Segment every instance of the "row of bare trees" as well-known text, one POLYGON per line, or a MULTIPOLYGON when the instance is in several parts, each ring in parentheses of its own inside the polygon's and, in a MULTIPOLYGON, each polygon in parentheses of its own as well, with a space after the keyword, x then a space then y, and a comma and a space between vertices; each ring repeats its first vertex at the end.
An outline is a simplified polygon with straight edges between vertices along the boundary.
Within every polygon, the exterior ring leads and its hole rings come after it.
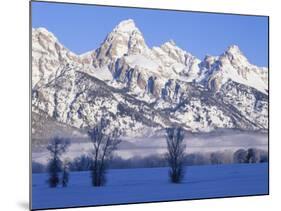
MULTIPOLYGON (((116 128, 109 132, 109 121, 102 118, 100 122, 93 128, 88 130, 88 136, 92 144, 91 157, 91 181, 93 186, 103 186, 106 182, 106 171, 108 167, 108 161, 113 157, 113 152, 117 149, 117 145, 121 142, 120 138, 120 131, 116 128)), ((169 174, 171 182, 178 183, 184 178, 184 168, 183 164, 185 155, 184 133, 181 128, 167 128, 166 133, 167 151, 166 158, 170 167, 169 174)), ((61 158, 62 154, 66 151, 70 144, 69 140, 64 138, 55 137, 50 143, 47 148, 51 155, 48 166, 49 177, 48 182, 50 187, 57 187, 60 183, 64 187, 68 185, 69 176, 67 163, 62 163, 61 158)))
MULTIPOLYGON (((114 150, 116 150, 118 144, 122 141, 119 139, 120 133, 119 129, 115 129, 109 133, 107 131, 109 127, 109 121, 102 118, 100 122, 93 128, 88 130, 88 135, 93 147, 91 151, 92 158, 91 169, 92 173, 91 174, 92 186, 103 186, 106 181, 106 176, 107 163, 111 158, 114 150)), ((64 187, 68 185, 69 176, 67 163, 62 163, 61 158, 62 154, 66 151, 70 144, 69 140, 64 138, 56 137, 51 140, 51 141, 47 148, 50 153, 51 157, 48 164, 48 168, 49 176, 48 183, 50 187, 57 187, 60 183, 64 187), (60 172, 62 172, 62 176, 60 178, 60 172)))

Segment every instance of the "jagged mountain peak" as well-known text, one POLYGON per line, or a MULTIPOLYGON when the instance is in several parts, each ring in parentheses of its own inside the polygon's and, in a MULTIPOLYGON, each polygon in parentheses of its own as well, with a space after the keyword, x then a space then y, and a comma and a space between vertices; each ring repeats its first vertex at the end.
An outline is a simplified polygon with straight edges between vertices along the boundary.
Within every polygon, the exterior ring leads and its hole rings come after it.
POLYGON ((221 88, 223 84, 225 84, 230 80, 235 82, 241 84, 251 87, 267 95, 268 86, 267 82, 267 76, 263 73, 262 69, 250 63, 247 58, 239 48, 237 45, 230 45, 225 52, 218 57, 210 57, 207 63, 205 58, 204 64, 207 68, 211 70, 211 71, 207 78, 209 82, 209 87, 217 91, 221 88))
MULTIPOLYGON (((128 19, 120 22, 113 30, 113 31, 109 33, 104 41, 101 46, 101 47, 96 50, 97 58, 102 60, 102 59, 107 58, 111 59, 115 60, 125 55, 133 55, 143 53, 149 51, 149 49, 145 42, 142 34, 135 24, 132 19, 128 19)), ((107 59, 101 61, 100 65, 107 64, 107 59)))
POLYGON ((242 53, 238 45, 232 44, 234 45, 230 45, 227 49, 226 52, 234 54, 241 54, 242 53))
POLYGON ((41 40, 47 40, 45 41, 50 42, 54 43, 59 41, 58 40, 54 34, 46 29, 47 28, 41 27, 37 28, 32 28, 32 35, 33 39, 36 39, 37 38, 41 40))
POLYGON ((138 31, 138 32, 141 31, 137 28, 135 23, 133 19, 126 19, 128 20, 124 20, 119 23, 114 29, 113 31, 124 32, 129 33, 133 33, 131 32, 138 31))
POLYGON ((182 51, 185 52, 185 50, 184 50, 177 46, 177 45, 174 40, 168 40, 167 42, 163 43, 160 47, 163 49, 167 48, 168 49, 177 49, 182 51))
POLYGON ((230 61, 235 62, 235 61, 243 65, 248 65, 249 63, 247 58, 246 57, 237 45, 232 45, 228 47, 226 51, 222 54, 221 58, 227 57, 230 61))
POLYGON ((79 66, 80 60, 78 56, 63 46, 52 32, 49 31, 45 28, 41 27, 39 28, 33 28, 32 31, 32 87, 39 87, 44 85, 55 79, 56 77, 64 66, 69 65, 79 66))
POLYGON ((164 43, 163 46, 166 45, 176 46, 176 44, 174 40, 170 39, 170 40, 164 43))
MULTIPOLYGON (((31 46, 35 48, 39 46, 36 45, 39 45, 44 48, 48 51, 57 51, 55 52, 50 52, 53 54, 58 53, 56 54, 61 54, 58 52, 63 51, 64 51, 71 57, 77 57, 77 55, 65 47, 54 34, 50 31, 43 27, 39 27, 37 28, 32 28, 32 36, 33 46, 31 46)), ((76 61, 78 60, 76 59, 75 59, 76 61)))
POLYGON ((129 19, 125 20, 124 20, 118 23, 108 35, 107 38, 112 38, 112 36, 116 37, 120 37, 121 36, 129 40, 132 37, 139 37, 143 39, 144 39, 142 34, 140 30, 136 25, 134 21, 135 20, 129 19))
MULTIPOLYGON (((169 40, 160 46, 161 51, 165 52, 166 55, 167 53, 168 58, 166 58, 167 61, 170 60, 174 61, 172 63, 176 62, 177 63, 184 64, 182 65, 187 66, 191 65, 192 61, 198 58, 195 58, 192 54, 181 48, 172 40, 169 40)), ((157 51, 158 48, 156 47, 152 48, 157 51)))
POLYGON ((32 28, 32 33, 40 32, 41 33, 50 35, 54 37, 55 37, 53 33, 48 30, 44 27, 39 27, 37 28, 32 28))
POLYGON ((174 40, 170 39, 170 40, 161 45, 160 48, 165 51, 169 53, 176 52, 179 54, 187 55, 189 57, 195 57, 190 53, 188 52, 184 49, 178 46, 174 40))

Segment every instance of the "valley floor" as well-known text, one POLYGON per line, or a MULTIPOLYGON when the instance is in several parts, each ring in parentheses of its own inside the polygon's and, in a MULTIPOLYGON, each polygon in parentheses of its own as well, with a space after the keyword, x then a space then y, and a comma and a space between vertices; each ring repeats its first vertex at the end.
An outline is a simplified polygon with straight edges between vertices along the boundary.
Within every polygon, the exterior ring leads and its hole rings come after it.
POLYGON ((261 164, 239 164, 223 165, 201 166, 194 166, 186 167, 186 172, 184 180, 181 184, 173 184, 169 182, 168 175, 168 168, 121 169, 109 170, 107 176, 107 184, 103 187, 91 187, 90 172, 74 172, 70 174, 70 180, 68 188, 49 188, 46 182, 47 178, 47 174, 32 174, 32 209, 56 208, 95 205, 115 204, 156 201, 191 199, 234 196, 245 195, 255 195, 268 194, 268 163, 261 164))

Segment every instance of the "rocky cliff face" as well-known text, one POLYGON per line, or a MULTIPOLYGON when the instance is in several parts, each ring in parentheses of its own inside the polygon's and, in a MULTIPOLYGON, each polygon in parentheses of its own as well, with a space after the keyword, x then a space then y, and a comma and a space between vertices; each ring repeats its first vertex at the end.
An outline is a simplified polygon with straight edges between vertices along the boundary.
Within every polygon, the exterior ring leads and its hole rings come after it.
MULTIPOLYGON (((237 46, 230 46, 221 56, 207 56, 201 61, 176 45, 174 41, 169 41, 158 47, 149 48, 146 44, 141 32, 136 26, 133 20, 125 20, 115 27, 112 32, 108 34, 104 41, 98 49, 78 56, 62 46, 53 34, 42 28, 32 29, 32 108, 34 113, 46 115, 55 121, 80 129, 94 126, 102 116, 110 120, 112 127, 119 127, 125 135, 134 136, 147 134, 171 126, 181 126, 187 130, 200 132, 213 130, 217 128, 237 128, 247 130, 268 129, 268 68, 260 68, 250 63, 237 46)), ((36 131, 36 123, 34 123, 34 131, 36 131)))

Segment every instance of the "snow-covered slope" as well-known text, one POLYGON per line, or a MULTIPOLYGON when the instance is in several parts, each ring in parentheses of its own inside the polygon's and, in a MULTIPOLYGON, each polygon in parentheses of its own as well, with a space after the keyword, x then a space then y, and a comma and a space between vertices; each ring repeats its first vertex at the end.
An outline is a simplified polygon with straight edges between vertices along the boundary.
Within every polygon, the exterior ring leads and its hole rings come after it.
POLYGON ((59 74, 62 68, 71 63, 78 63, 79 57, 64 47, 51 32, 47 31, 47 29, 43 28, 38 28, 36 29, 32 29, 32 87, 37 87, 46 84, 56 78, 59 74))
POLYGON ((207 79, 210 86, 208 87, 218 89, 229 80, 232 80, 238 83, 243 84, 247 86, 252 87, 266 94, 267 94, 268 90, 268 85, 267 80, 268 78, 264 75, 267 75, 267 70, 264 68, 259 68, 256 66, 250 64, 247 59, 240 50, 238 46, 232 44, 227 50, 227 51, 220 56, 214 61, 214 65, 212 71, 214 72, 207 79))
POLYGON ((268 69, 255 66, 250 63, 236 45, 230 46, 221 56, 207 56, 201 61, 186 51, 177 46, 174 41, 169 41, 158 47, 149 48, 146 44, 143 36, 132 19, 120 22, 107 36, 99 48, 81 55, 76 55, 64 47, 53 34, 42 28, 32 29, 32 101, 33 111, 39 114, 43 113, 53 120, 82 130, 94 126, 103 115, 110 120, 113 127, 119 127, 125 135, 134 136, 146 134, 171 126, 181 126, 187 130, 194 131, 208 131, 218 128, 236 128, 249 130, 268 129, 268 69))

